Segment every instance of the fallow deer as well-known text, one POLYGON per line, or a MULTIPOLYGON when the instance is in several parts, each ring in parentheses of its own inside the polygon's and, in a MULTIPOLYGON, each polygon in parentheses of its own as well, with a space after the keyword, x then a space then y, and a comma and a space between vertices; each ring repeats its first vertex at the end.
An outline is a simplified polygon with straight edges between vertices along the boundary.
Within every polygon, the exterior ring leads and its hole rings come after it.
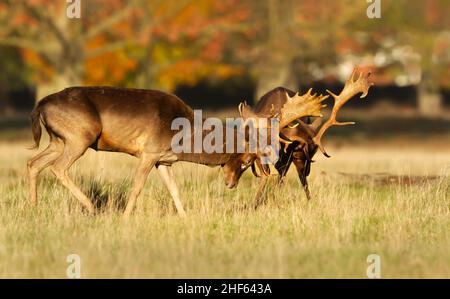
MULTIPOLYGON (((110 151, 126 153, 139 158, 139 163, 134 176, 131 190, 124 214, 125 218, 129 216, 152 168, 156 167, 161 177, 173 198, 177 210, 180 215, 185 215, 171 167, 177 161, 185 161, 208 165, 221 165, 224 171, 224 175, 227 186, 231 188, 235 186, 242 173, 256 162, 260 166, 257 153, 248 152, 242 153, 174 153, 171 147, 171 142, 175 133, 171 128, 172 121, 182 116, 193 122, 193 110, 176 96, 159 91, 105 87, 72 87, 46 97, 40 101, 31 113, 32 131, 35 144, 33 148, 39 147, 42 123, 50 137, 50 143, 44 151, 28 161, 29 196, 32 203, 37 204, 37 175, 48 166, 56 177, 90 213, 94 213, 94 206, 87 196, 78 188, 68 175, 68 168, 90 148, 99 151, 110 151)), ((304 101, 290 101, 285 104, 287 111, 282 110, 279 116, 281 126, 286 126, 294 120, 306 116, 320 116, 321 98, 311 97, 304 101)), ((264 167, 259 168, 267 174, 264 167)))
MULTIPOLYGON (((309 117, 300 118, 289 125, 281 129, 280 134, 283 138, 280 140, 282 144, 280 148, 279 158, 276 164, 274 165, 279 174, 279 182, 281 182, 289 169, 292 163, 294 163, 301 183, 308 200, 311 198, 307 178, 309 176, 312 159, 319 148, 325 156, 329 157, 322 145, 321 139, 326 130, 333 125, 344 125, 355 124, 352 122, 341 123, 336 120, 337 113, 341 107, 355 95, 362 93, 361 98, 363 98, 367 95, 369 88, 374 84, 367 81, 371 73, 360 73, 355 82, 355 76, 359 69, 355 68, 352 73, 350 78, 346 82, 344 88, 340 94, 336 95, 330 91, 326 90, 334 99, 334 106, 332 110, 330 118, 320 127, 322 121, 322 117, 318 117, 311 123, 309 117)), ((278 87, 265 94, 255 106, 253 110, 255 114, 262 116, 273 110, 279 112, 287 101, 296 96, 296 93, 288 89, 282 87, 278 87)), ((256 207, 262 202, 262 193, 267 182, 267 176, 262 176, 256 197, 256 207)))

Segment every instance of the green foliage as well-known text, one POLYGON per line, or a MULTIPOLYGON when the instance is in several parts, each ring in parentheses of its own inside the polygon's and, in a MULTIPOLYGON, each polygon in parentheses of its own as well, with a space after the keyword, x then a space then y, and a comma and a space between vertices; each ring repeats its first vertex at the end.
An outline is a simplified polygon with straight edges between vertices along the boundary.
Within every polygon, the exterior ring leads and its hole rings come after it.
POLYGON ((10 89, 14 89, 21 88, 29 84, 30 76, 30 70, 28 66, 24 63, 20 55, 20 53, 16 48, 8 47, 4 47, 0 46, 0 86, 6 87, 10 89))

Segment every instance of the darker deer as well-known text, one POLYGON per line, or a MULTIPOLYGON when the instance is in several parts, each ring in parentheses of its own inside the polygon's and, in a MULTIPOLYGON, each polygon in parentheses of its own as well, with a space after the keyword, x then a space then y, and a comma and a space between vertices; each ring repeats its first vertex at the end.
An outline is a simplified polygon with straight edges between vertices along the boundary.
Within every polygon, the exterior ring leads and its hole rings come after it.
MULTIPOLYGON (((241 153, 174 153, 170 144, 175 133, 171 128, 172 120, 183 116, 192 122, 194 117, 193 110, 176 96, 159 91, 105 87, 72 87, 46 97, 39 102, 32 112, 31 116, 33 137, 35 142, 34 148, 39 147, 42 123, 50 138, 50 143, 45 150, 28 161, 29 196, 32 203, 37 204, 37 175, 48 166, 56 177, 90 213, 94 213, 94 207, 90 199, 77 187, 68 174, 69 169, 85 152, 89 148, 99 151, 109 151, 126 153, 140 159, 136 170, 124 215, 128 217, 133 209, 150 171, 155 167, 170 193, 179 214, 186 215, 178 192, 171 166, 179 160, 207 165, 220 165, 224 171, 225 182, 229 188, 234 188, 243 172, 256 164, 264 174, 268 175, 268 167, 260 163, 261 154, 248 151, 241 153)), ((321 104, 313 97, 303 102, 294 101, 287 103, 289 113, 282 113, 277 116, 280 120, 280 128, 287 125, 299 117, 319 115, 321 104)))
MULTIPOLYGON (((279 175, 279 182, 280 184, 288 171, 292 163, 294 164, 306 196, 309 201, 311 197, 307 179, 310 173, 312 160, 318 149, 327 157, 331 157, 326 152, 322 144, 321 139, 326 130, 332 126, 340 126, 354 124, 353 122, 337 122, 336 117, 338 112, 344 104, 356 95, 362 92, 361 99, 367 95, 369 88, 374 84, 367 81, 371 73, 364 74, 359 72, 359 77, 355 78, 359 70, 355 69, 350 77, 347 81, 341 93, 337 95, 327 90, 327 91, 334 99, 334 106, 332 110, 330 118, 321 126, 322 122, 322 117, 317 117, 312 123, 309 116, 297 119, 287 126, 281 129, 280 134, 280 138, 281 145, 278 162, 274 165, 279 175)), ((270 111, 280 111, 285 103, 298 96, 295 92, 282 87, 278 87, 265 94, 255 106, 253 110, 255 114, 262 116, 267 114, 270 111)), ((259 188, 256 197, 256 207, 262 202, 262 193, 267 182, 267 176, 262 176, 259 188)))

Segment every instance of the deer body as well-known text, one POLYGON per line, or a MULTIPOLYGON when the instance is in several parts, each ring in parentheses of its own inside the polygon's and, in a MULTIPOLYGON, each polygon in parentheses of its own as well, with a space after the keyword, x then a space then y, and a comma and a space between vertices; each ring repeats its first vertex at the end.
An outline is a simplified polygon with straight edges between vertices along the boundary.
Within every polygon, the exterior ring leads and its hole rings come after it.
POLYGON ((48 166, 59 180, 80 202, 90 212, 94 211, 94 205, 73 182, 68 175, 68 169, 89 148, 102 151, 110 151, 126 153, 139 158, 140 161, 134 177, 133 184, 124 215, 129 215, 151 169, 156 166, 162 179, 168 188, 174 200, 178 212, 183 216, 184 212, 170 166, 177 161, 186 161, 210 165, 223 165, 231 170, 226 178, 228 187, 234 187, 243 171, 234 171, 241 161, 249 158, 247 154, 189 153, 174 154, 171 149, 171 141, 175 132, 171 130, 172 119, 183 117, 193 121, 193 110, 177 97, 160 91, 103 87, 72 87, 46 97, 38 103, 31 116, 35 148, 39 146, 42 122, 50 137, 50 144, 46 149, 28 162, 29 192, 32 204, 37 202, 36 180, 39 173, 48 166))

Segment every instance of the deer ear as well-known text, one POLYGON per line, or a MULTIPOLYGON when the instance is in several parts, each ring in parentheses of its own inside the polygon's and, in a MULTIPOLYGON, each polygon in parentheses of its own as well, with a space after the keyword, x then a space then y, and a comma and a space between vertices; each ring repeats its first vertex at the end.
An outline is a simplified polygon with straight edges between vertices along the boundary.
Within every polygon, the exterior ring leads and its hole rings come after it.
POLYGON ((258 178, 262 176, 257 172, 255 167, 255 163, 252 163, 251 167, 253 175, 256 177, 258 177, 258 178))
POLYGON ((261 164, 262 166, 262 170, 265 175, 268 176, 270 175, 270 168, 268 164, 261 164))
POLYGON ((258 167, 265 176, 269 176, 270 174, 270 168, 268 164, 265 164, 261 163, 260 159, 259 158, 255 161, 258 167))

